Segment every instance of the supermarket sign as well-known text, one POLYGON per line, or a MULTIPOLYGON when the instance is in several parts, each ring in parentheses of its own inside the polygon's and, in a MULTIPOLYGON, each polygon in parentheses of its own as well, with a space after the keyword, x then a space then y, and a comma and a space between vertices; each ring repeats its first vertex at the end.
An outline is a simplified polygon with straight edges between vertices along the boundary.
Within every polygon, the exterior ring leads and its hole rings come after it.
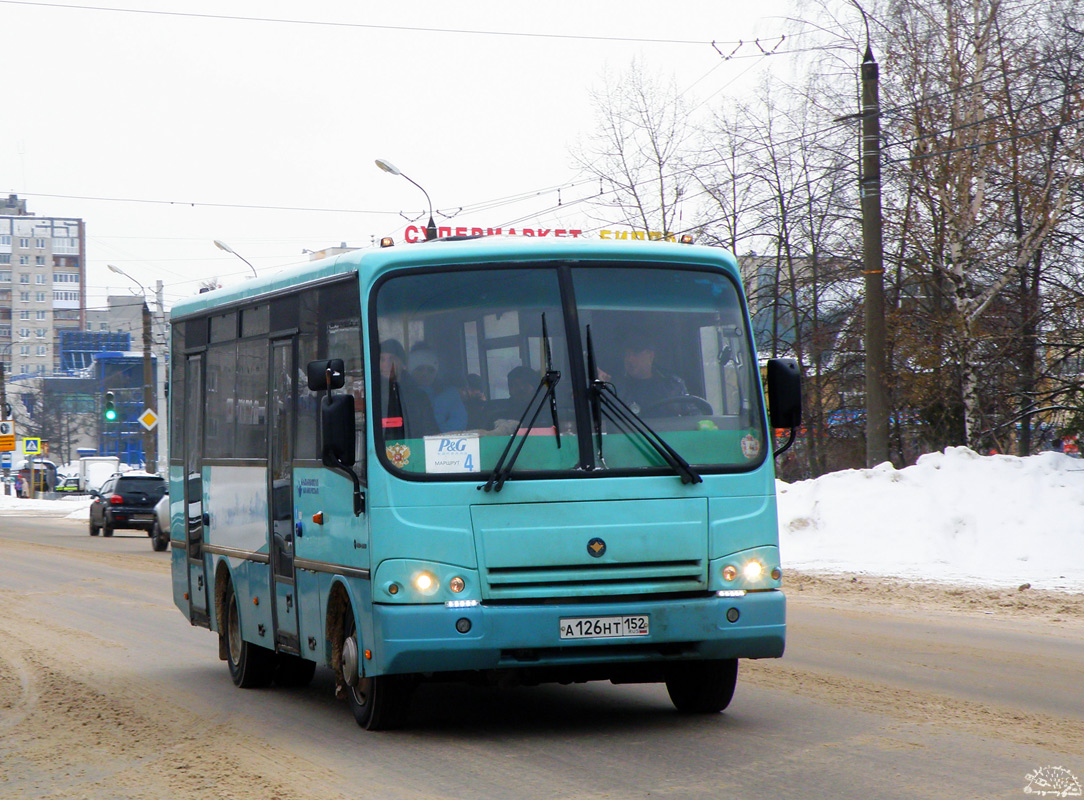
MULTIPOLYGON (((534 238, 582 238, 585 232, 580 229, 560 229, 523 227, 519 228, 486 228, 467 226, 440 226, 438 230, 438 239, 454 236, 497 236, 504 235, 534 238)), ((598 238, 606 240, 677 241, 677 234, 652 231, 614 229, 598 231, 598 238)), ((425 240, 425 227, 417 225, 406 226, 404 238, 407 243, 417 243, 425 240)))
MULTIPOLYGON (((482 236, 507 235, 528 237, 577 238, 581 236, 584 231, 577 229, 522 228, 487 228, 463 226, 454 227, 442 226, 438 228, 438 239, 453 236, 482 236)), ((405 229, 404 239, 408 243, 420 242, 425 240, 425 226, 411 225, 405 229)))

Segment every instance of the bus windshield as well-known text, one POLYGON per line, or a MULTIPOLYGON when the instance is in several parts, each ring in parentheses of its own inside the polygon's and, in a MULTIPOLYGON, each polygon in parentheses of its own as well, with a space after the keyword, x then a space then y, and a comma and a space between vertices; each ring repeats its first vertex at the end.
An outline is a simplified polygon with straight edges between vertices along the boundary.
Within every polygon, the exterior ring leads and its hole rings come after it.
POLYGON ((409 476, 451 477, 492 472, 511 435, 524 437, 513 479, 562 473, 582 476, 597 471, 671 470, 662 452, 617 413, 601 412, 596 423, 588 401, 590 383, 600 380, 619 403, 689 463, 709 471, 745 470, 761 464, 768 444, 760 405, 756 363, 737 288, 724 274, 714 271, 621 263, 617 265, 494 266, 394 275, 377 285, 375 305, 379 361, 373 373, 380 405, 377 421, 378 446, 390 467, 409 476), (561 374, 554 391, 555 409, 547 402, 533 418, 523 418, 547 370, 561 374), (595 374, 590 374, 587 354, 588 331, 593 347, 595 374), (542 345, 543 324, 548 331, 549 353, 542 345))

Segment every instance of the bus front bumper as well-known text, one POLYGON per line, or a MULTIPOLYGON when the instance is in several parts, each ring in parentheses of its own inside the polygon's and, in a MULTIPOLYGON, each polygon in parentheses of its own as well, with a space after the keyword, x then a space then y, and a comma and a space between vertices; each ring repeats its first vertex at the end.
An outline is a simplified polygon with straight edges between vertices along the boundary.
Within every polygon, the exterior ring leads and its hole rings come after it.
POLYGON ((680 660, 778 657, 783 654, 785 637, 785 597, 780 590, 749 593, 741 597, 708 597, 680 600, 645 599, 618 603, 565 603, 549 605, 482 605, 460 608, 437 605, 374 605, 375 641, 367 646, 373 656, 364 665, 365 674, 429 673, 488 670, 563 668, 608 666, 615 675, 636 673, 635 665, 659 665, 680 660), (585 621, 631 617, 648 617, 647 635, 600 636, 596 638, 562 638, 562 630, 589 628, 585 621))

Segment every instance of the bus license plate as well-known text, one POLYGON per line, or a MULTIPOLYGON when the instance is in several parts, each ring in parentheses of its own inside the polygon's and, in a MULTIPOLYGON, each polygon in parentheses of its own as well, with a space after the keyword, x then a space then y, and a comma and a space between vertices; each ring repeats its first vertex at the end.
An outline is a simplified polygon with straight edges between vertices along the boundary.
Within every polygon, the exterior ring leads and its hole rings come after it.
POLYGON ((649 635, 649 617, 645 615, 627 615, 623 616, 575 618, 561 618, 560 623, 560 639, 586 639, 628 637, 639 637, 649 635))

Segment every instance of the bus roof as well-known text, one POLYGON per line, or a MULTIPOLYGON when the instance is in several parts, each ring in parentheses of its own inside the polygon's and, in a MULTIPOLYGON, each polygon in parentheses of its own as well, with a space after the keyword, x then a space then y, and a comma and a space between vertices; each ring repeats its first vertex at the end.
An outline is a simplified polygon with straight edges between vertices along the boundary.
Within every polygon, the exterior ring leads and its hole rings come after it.
POLYGON ((180 301, 171 309, 171 319, 178 320, 211 309, 342 274, 358 272, 366 284, 386 271, 407 266, 418 267, 455 263, 486 264, 505 264, 511 261, 582 260, 613 260, 697 263, 728 269, 737 278, 737 267, 734 257, 723 248, 678 244, 664 241, 530 238, 518 236, 486 236, 469 239, 446 239, 382 248, 369 248, 356 250, 282 270, 270 275, 254 277, 235 285, 203 293, 180 301))

